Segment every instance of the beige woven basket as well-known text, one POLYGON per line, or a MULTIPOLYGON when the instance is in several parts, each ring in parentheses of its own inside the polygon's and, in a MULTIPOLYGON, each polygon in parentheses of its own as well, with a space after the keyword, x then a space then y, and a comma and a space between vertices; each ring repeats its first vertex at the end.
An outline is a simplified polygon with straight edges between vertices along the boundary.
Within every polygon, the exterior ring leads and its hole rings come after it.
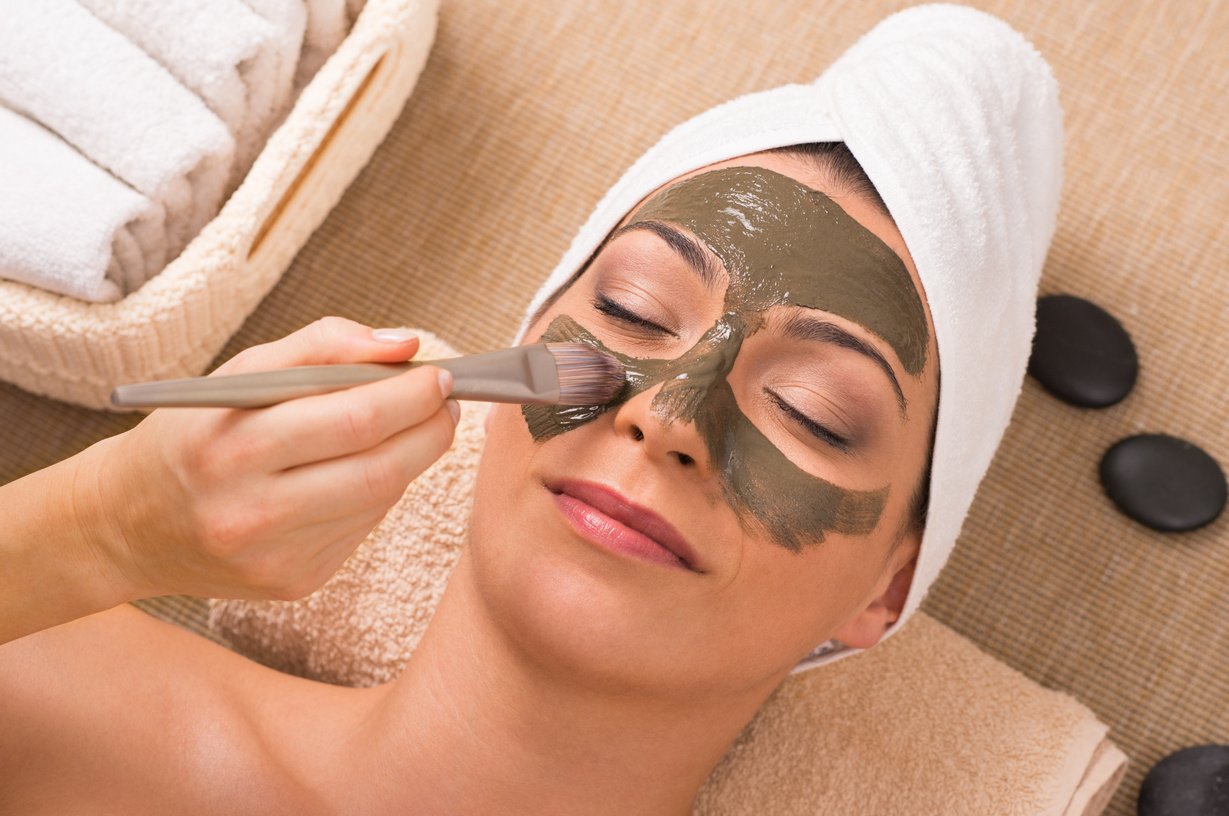
POLYGON ((289 115, 271 137, 246 177, 217 215, 173 262, 136 292, 112 304, 88 303, 15 282, 0 280, 0 377, 32 392, 94 408, 109 408, 109 394, 118 383, 200 375, 278 280, 302 245, 334 206, 392 126, 421 73, 435 35, 439 0, 368 0, 348 36, 301 93, 289 115))

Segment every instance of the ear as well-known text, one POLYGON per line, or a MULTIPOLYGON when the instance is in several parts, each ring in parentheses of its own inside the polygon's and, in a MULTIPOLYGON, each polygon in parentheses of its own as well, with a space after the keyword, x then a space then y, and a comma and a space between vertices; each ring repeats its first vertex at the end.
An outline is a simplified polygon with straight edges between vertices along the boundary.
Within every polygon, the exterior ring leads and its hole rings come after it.
POLYGON ((868 605, 833 633, 834 638, 851 647, 866 649, 877 644, 889 626, 900 617, 913 577, 920 545, 920 533, 910 530, 900 544, 886 568, 876 589, 877 594, 868 605))

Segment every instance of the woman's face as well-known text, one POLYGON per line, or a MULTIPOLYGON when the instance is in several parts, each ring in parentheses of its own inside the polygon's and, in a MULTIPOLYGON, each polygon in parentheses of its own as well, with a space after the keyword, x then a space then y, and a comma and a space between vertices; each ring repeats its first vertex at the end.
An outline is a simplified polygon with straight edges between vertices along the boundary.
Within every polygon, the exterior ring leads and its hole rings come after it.
POLYGON ((902 606, 919 540, 906 525, 907 505, 923 471, 937 391, 935 334, 914 265, 897 229, 869 200, 825 191, 826 177, 803 157, 764 152, 708 166, 660 187, 627 216, 580 276, 527 330, 525 341, 580 341, 606 349, 628 365, 629 387, 603 410, 499 405, 492 407, 473 511, 468 568, 492 616, 532 656, 559 669, 621 687, 672 693, 723 692, 773 685, 816 645, 831 638, 865 649, 875 643, 902 606))

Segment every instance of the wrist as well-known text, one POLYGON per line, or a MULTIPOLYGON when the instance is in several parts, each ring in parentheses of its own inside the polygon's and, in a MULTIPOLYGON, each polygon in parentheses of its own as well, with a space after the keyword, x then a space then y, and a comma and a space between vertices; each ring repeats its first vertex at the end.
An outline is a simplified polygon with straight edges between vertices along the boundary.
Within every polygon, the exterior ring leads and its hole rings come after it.
POLYGON ((88 562, 102 601, 109 601, 109 606, 159 594, 148 582, 136 559, 136 531, 132 521, 132 508, 127 506, 122 474, 125 469, 123 443, 124 433, 99 441, 69 461, 74 465, 70 494, 72 526, 80 535, 79 551, 88 562))
POLYGON ((5 513, 5 532, 0 538, 0 643, 101 611, 140 596, 111 555, 114 530, 106 511, 106 503, 96 490, 98 465, 103 453, 95 447, 0 487, 0 505, 5 513))

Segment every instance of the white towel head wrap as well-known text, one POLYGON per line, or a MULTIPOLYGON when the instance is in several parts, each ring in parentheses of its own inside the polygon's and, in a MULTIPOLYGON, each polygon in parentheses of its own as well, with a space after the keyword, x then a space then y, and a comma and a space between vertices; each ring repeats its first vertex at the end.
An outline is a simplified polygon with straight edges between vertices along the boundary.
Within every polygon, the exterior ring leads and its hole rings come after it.
MULTIPOLYGON (((933 4, 909 8, 884 19, 843 54, 815 81, 744 95, 710 109, 674 128, 649 150, 607 192, 531 302, 517 337, 523 337, 530 315, 577 270, 629 210, 652 191, 681 174, 715 162, 777 147, 815 142, 843 141, 867 173, 887 206, 915 262, 933 320, 939 356, 940 388, 927 520, 915 571, 902 614, 883 636, 893 635, 917 608, 947 560, 975 494, 1008 423, 1021 387, 1031 346, 1038 278, 1055 228, 1062 174, 1062 118, 1056 82, 1048 64, 1025 38, 1000 19, 962 5, 933 4)), ((863 650, 828 641, 794 670, 811 669, 863 650)))

